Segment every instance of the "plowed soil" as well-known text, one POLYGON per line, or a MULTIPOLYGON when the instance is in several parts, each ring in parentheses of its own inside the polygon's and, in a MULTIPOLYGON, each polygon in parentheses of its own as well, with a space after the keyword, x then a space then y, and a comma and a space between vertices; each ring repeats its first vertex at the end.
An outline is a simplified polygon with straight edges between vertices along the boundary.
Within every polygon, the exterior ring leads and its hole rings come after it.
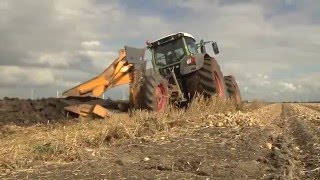
POLYGON ((308 104, 302 104, 305 106, 309 108, 320 112, 320 104, 310 103, 308 104))
POLYGON ((108 101, 98 98, 91 97, 75 98, 69 97, 71 98, 59 98, 61 99, 53 98, 49 98, 33 100, 28 99, 6 98, 0 101, 0 125, 14 124, 21 126, 28 126, 36 124, 46 124, 50 123, 63 122, 67 119, 71 119, 77 117, 72 114, 67 114, 63 107, 84 103, 89 104, 98 104, 103 106, 109 109, 119 109, 118 105, 119 103, 110 100, 108 101))
POLYGON ((177 136, 172 132, 164 133, 153 138, 131 138, 119 140, 105 148, 104 154, 95 159, 67 164, 45 164, 26 170, 14 171, 3 175, 2 179, 183 179, 303 179, 320 179, 320 112, 298 104, 272 104, 257 110, 235 116, 251 123, 240 123, 234 126, 225 126, 226 123, 215 126, 207 126, 191 127, 183 134, 177 136))

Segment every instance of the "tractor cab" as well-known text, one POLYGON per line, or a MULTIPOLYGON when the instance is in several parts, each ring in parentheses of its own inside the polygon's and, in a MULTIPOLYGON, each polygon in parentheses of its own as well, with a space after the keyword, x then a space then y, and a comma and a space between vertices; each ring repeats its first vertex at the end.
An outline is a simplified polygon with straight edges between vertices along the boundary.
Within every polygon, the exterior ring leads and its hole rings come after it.
MULTIPOLYGON (((212 42, 213 51, 218 55, 219 51, 216 43, 212 41, 205 42, 202 40, 197 44, 195 39, 191 34, 187 33, 179 32, 180 33, 173 34, 159 39, 153 42, 147 42, 148 47, 152 53, 152 63, 155 70, 159 73, 164 76, 168 73, 168 69, 173 70, 178 77, 180 73, 181 74, 187 74, 194 70, 187 70, 187 72, 184 68, 190 65, 189 69, 194 69, 193 65, 198 64, 195 62, 201 55, 202 57, 208 53, 206 53, 205 44, 212 42), (198 50, 200 47, 200 53, 198 50), (182 70, 179 70, 181 66, 182 70)), ((197 70, 200 68, 196 68, 197 70)))
MULTIPOLYGON (((186 90, 188 89, 185 85, 188 77, 193 73, 201 69, 204 65, 204 59, 211 57, 206 53, 205 44, 213 41, 204 42, 202 39, 197 45, 194 37, 187 33, 180 32, 159 39, 153 42, 147 42, 148 47, 152 53, 152 62, 154 71, 158 74, 160 74, 163 78, 167 79, 170 86, 174 87, 178 90, 171 90, 177 94, 173 96, 171 96, 184 101, 187 99, 185 97, 187 93, 186 90), (197 50, 200 49, 200 52, 197 50)), ((214 50, 215 54, 218 51, 216 44, 217 43, 213 43, 214 50)))
POLYGON ((193 37, 193 36, 187 33, 178 33, 176 34, 170 35, 155 41, 151 43, 148 43, 148 48, 151 50, 152 54, 152 60, 153 64, 156 69, 170 67, 175 65, 179 63, 183 60, 190 57, 192 54, 196 54, 198 53, 197 46, 193 37))

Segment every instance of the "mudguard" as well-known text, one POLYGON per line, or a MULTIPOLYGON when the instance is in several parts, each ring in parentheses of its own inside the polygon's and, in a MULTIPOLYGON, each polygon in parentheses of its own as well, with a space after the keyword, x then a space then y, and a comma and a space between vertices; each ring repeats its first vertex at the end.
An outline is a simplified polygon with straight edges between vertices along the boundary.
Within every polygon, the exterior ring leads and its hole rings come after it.
POLYGON ((208 55, 206 54, 195 54, 191 56, 195 58, 195 64, 188 65, 187 63, 188 59, 190 59, 191 58, 187 58, 181 61, 180 64, 180 74, 185 75, 196 71, 202 68, 204 64, 204 57, 208 55))
POLYGON ((129 64, 133 64, 135 67, 135 69, 144 70, 146 69, 146 61, 144 60, 145 52, 146 48, 140 49, 141 48, 136 48, 128 46, 125 46, 126 55, 126 59, 129 64))

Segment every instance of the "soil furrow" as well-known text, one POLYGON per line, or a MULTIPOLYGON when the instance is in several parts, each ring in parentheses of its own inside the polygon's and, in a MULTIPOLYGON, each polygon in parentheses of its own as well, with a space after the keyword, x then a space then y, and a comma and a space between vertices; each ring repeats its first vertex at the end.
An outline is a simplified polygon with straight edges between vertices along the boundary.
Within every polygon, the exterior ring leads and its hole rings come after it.
POLYGON ((319 112, 320 112, 320 106, 318 105, 312 105, 304 104, 302 105, 313 110, 315 110, 319 112))
POLYGON ((299 118, 298 113, 294 111, 293 106, 297 105, 284 105, 283 110, 283 119, 287 119, 289 132, 288 133, 292 135, 294 142, 297 146, 296 148, 299 152, 300 155, 298 156, 300 163, 298 164, 302 167, 300 177, 301 175, 303 179, 308 178, 314 179, 320 177, 320 171, 312 171, 320 166, 320 157, 319 140, 319 136, 317 131, 317 127, 311 122, 304 119, 299 118))

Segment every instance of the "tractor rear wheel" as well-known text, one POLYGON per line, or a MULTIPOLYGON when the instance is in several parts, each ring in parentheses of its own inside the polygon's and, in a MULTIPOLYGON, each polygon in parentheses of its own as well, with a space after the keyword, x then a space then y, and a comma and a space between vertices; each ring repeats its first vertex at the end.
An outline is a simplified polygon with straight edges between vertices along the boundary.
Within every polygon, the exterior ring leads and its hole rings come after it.
POLYGON ((235 76, 229 75, 224 77, 227 88, 228 94, 229 94, 229 98, 234 100, 237 103, 235 104, 240 104, 241 102, 241 96, 239 88, 237 83, 234 77, 235 76))
POLYGON ((189 101, 193 99, 193 97, 197 94, 204 96, 206 98, 212 97, 212 96, 216 95, 221 98, 225 98, 227 97, 227 93, 225 83, 223 77, 223 75, 217 62, 213 57, 206 57, 204 60, 204 64, 202 68, 195 72, 187 76, 186 81, 186 94, 189 101))
POLYGON ((159 112, 163 112, 168 105, 169 101, 169 93, 168 84, 166 80, 159 75, 155 73, 153 69, 148 69, 150 70, 147 70, 144 78, 143 83, 137 96, 136 102, 134 106, 138 109, 146 109, 159 112))

